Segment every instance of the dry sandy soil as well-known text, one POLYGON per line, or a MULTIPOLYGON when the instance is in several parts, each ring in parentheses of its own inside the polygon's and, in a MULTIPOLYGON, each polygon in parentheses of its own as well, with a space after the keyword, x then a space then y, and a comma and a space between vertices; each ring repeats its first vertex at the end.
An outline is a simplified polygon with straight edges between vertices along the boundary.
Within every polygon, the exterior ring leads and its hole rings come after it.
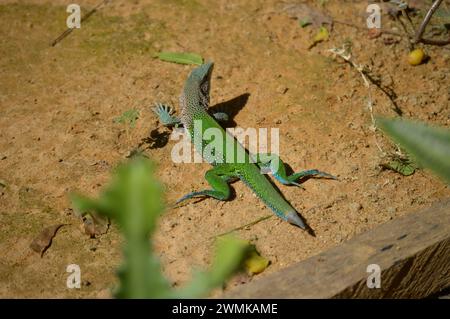
MULTIPOLYGON (((161 127, 150 108, 159 101, 176 106, 182 85, 192 67, 159 61, 153 57, 159 51, 196 52, 216 63, 212 81, 212 105, 239 98, 234 121, 241 127, 276 127, 280 129, 280 155, 295 170, 316 168, 335 174, 341 181, 313 179, 304 183, 305 189, 279 186, 286 198, 301 212, 316 233, 314 237, 274 217, 237 232, 238 236, 252 241, 271 264, 264 272, 251 278, 234 278, 226 289, 248 280, 256 280, 331 247, 387 221, 450 196, 449 188, 429 171, 419 170, 410 177, 380 167, 385 160, 382 152, 396 151, 394 145, 379 132, 373 132, 370 111, 365 107, 368 93, 359 74, 348 64, 326 51, 351 41, 355 61, 370 66, 383 85, 396 93, 395 102, 405 118, 413 118, 446 127, 450 125, 450 53, 449 48, 426 46, 430 60, 415 68, 405 62, 408 50, 405 39, 389 45, 389 34, 371 40, 364 28, 366 2, 344 1, 308 1, 313 7, 324 10, 337 19, 360 25, 362 30, 336 23, 328 40, 308 50, 316 28, 303 28, 282 9, 285 1, 204 0, 116 0, 103 7, 54 48, 48 44, 65 29, 66 6, 74 1, 0 1, 0 297, 49 297, 64 298, 109 297, 116 283, 115 270, 121 261, 121 236, 114 222, 107 234, 92 239, 84 233, 82 220, 72 211, 68 194, 75 190, 95 197, 108 180, 112 169, 140 144, 146 155, 158 164, 157 176, 166 186, 167 201, 171 203, 184 194, 208 186, 203 177, 208 164, 175 164, 169 159, 173 141, 155 146, 150 137, 164 139, 170 131, 161 127), (61 228, 43 257, 28 248, 31 242, 46 226, 68 224, 61 228), (68 289, 66 267, 74 263, 81 266, 82 289, 68 289), (133 107, 141 111, 136 127, 128 130, 114 119, 133 107)), ((161 219, 154 244, 166 274, 176 287, 190 278, 192 267, 208 267, 215 236, 271 213, 242 183, 234 183, 236 198, 222 203, 209 199, 166 212, 161 219)), ((379 88, 373 87, 374 114, 391 117, 397 116, 392 101, 379 88)), ((402 33, 401 27, 384 14, 382 27, 402 33)), ((78 0, 85 13, 98 1, 78 0)))

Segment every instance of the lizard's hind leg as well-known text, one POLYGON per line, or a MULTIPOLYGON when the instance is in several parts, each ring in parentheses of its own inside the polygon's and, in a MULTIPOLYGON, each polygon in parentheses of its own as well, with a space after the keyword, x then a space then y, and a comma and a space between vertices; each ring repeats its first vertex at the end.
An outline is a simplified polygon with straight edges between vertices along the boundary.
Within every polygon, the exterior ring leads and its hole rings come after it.
POLYGON ((303 187, 296 181, 300 180, 304 180, 312 177, 327 178, 332 179, 337 179, 336 177, 328 173, 317 170, 318 169, 307 170, 287 175, 285 165, 277 154, 257 154, 256 158, 258 166, 263 169, 269 169, 275 178, 281 183, 285 185, 295 185, 301 187, 303 187))
POLYGON ((217 166, 210 170, 205 173, 205 178, 212 188, 211 190, 207 190, 192 192, 184 196, 175 203, 177 204, 188 199, 196 197, 212 197, 216 199, 224 201, 229 199, 231 194, 231 190, 228 183, 237 176, 229 172, 224 171, 220 166, 217 166))

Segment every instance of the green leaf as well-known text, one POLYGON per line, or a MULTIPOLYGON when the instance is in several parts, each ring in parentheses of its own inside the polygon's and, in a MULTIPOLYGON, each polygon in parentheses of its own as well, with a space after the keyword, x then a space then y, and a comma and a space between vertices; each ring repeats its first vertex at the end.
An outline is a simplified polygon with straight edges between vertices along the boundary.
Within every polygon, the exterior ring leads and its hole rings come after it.
POLYGON ((302 20, 299 20, 299 25, 303 28, 304 28, 309 25, 311 24, 310 19, 308 18, 306 18, 302 20))
POLYGON ((417 167, 414 162, 407 159, 396 158, 394 159, 388 163, 385 163, 381 165, 386 168, 397 172, 405 176, 409 176, 413 174, 417 168, 417 167))
POLYGON ((101 194, 97 200, 78 195, 72 195, 72 201, 75 208, 81 212, 92 211, 112 218, 118 223, 125 238, 124 254, 125 260, 119 271, 120 285, 116 293, 116 297, 127 298, 165 298, 171 295, 170 284, 162 274, 158 260, 152 252, 152 248, 148 239, 156 227, 156 221, 163 209, 162 194, 162 187, 153 177, 154 166, 143 157, 135 157, 127 163, 118 167, 110 184, 101 194))
POLYGON ((210 270, 206 272, 196 272, 191 282, 189 283, 177 293, 177 298, 197 298, 206 296, 210 290, 219 286, 227 279, 238 269, 239 269, 249 247, 248 242, 229 236, 225 236, 217 239, 217 245, 216 252, 213 263, 210 270))
POLYGON ((160 52, 157 56, 160 60, 164 61, 177 63, 184 64, 190 64, 199 65, 203 64, 203 58, 199 55, 195 53, 188 53, 166 52, 160 52))
POLYGON ((242 260, 246 246, 242 241, 230 238, 219 242, 216 256, 210 271, 197 273, 192 281, 185 288, 180 291, 173 290, 169 282, 163 275, 160 263, 151 244, 151 239, 156 227, 157 219, 164 210, 162 185, 154 179, 154 167, 149 160, 141 156, 136 156, 118 167, 110 183, 97 199, 91 199, 82 195, 72 194, 71 197, 74 208, 83 214, 90 212, 95 212, 111 218, 117 222, 125 238, 124 251, 124 262, 118 272, 120 284, 115 296, 121 298, 165 298, 206 296, 212 289, 221 285, 239 266, 242 260))
POLYGON ((396 119, 388 119, 378 118, 377 123, 381 129, 385 132, 404 148, 422 166, 430 169, 450 183, 450 130, 442 128, 431 127, 422 123, 396 119))

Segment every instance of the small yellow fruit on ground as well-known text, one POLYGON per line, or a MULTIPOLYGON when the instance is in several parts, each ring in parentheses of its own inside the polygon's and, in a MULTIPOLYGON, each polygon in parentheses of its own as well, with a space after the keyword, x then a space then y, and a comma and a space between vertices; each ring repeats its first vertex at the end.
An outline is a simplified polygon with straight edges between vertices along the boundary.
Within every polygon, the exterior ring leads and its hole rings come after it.
POLYGON ((419 65, 423 62, 425 55, 424 51, 423 50, 419 48, 420 49, 416 49, 410 52, 408 56, 408 62, 409 64, 414 66, 419 65))
POLYGON ((251 250, 248 255, 244 262, 244 265, 249 275, 252 275, 260 273, 265 270, 268 266, 269 264, 269 260, 263 257, 257 252, 255 247, 251 245, 251 250))
POLYGON ((315 43, 321 42, 329 39, 329 34, 328 30, 325 27, 321 26, 317 34, 314 36, 313 41, 315 43))

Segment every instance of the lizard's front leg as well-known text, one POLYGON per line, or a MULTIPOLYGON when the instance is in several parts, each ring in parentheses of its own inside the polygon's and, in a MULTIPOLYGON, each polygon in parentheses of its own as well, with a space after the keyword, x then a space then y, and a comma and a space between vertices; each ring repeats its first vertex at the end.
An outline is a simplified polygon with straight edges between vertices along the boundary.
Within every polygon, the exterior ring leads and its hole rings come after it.
MULTIPOLYGON (((177 117, 173 115, 174 111, 170 106, 164 104, 158 103, 156 103, 154 108, 152 109, 156 114, 158 117, 160 122, 165 126, 170 127, 174 126, 177 127, 181 124, 181 120, 177 117)), ((229 119, 229 115, 223 112, 217 112, 212 114, 217 121, 222 122, 227 122, 229 119)))
POLYGON ((181 123, 180 119, 173 115, 174 111, 170 106, 159 103, 157 103, 153 109, 153 110, 156 114, 158 116, 159 120, 164 126, 169 126, 167 127, 173 126, 177 127, 181 123))
POLYGON ((224 201, 229 199, 231 192, 230 187, 228 183, 233 179, 237 177, 235 174, 226 170, 222 166, 217 166, 205 172, 205 178, 212 188, 211 190, 207 190, 192 192, 184 196, 175 203, 177 204, 188 199, 195 197, 212 197, 216 199, 224 201))
POLYGON ((275 178, 281 183, 285 185, 295 185, 301 187, 303 187, 296 181, 300 180, 304 181, 306 179, 313 177, 333 179, 337 180, 336 177, 328 173, 317 170, 318 169, 307 170, 295 173, 291 175, 287 175, 285 165, 279 157, 278 155, 274 154, 266 153, 268 154, 256 154, 256 160, 259 167, 269 169, 275 178))

